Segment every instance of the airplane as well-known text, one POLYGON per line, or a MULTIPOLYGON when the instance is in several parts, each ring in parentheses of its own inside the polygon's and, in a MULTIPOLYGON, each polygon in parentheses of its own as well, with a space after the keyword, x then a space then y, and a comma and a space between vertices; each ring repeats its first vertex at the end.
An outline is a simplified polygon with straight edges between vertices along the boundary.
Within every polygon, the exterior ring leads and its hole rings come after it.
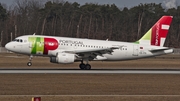
POLYGON ((32 60, 33 56, 45 56, 50 57, 50 62, 53 63, 64 64, 68 64, 76 62, 81 62, 79 66, 81 70, 90 70, 91 68, 91 64, 90 66, 89 61, 115 61, 130 60, 151 57, 166 54, 173 53, 173 48, 165 47, 163 47, 173 18, 173 16, 162 16, 147 32, 144 36, 137 41, 135 42, 128 42, 112 41, 106 40, 84 39, 79 38, 59 37, 54 36, 34 35, 28 35, 20 36, 16 38, 12 41, 6 44, 5 47, 9 51, 22 54, 29 55, 29 61, 26 65, 31 66, 32 64, 32 60))

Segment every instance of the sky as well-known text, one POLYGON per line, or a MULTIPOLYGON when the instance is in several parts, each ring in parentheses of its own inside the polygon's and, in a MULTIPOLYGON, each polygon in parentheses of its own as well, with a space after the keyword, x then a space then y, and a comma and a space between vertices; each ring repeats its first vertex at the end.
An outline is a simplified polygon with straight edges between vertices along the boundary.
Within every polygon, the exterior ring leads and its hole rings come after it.
MULTIPOLYGON (((141 2, 142 4, 147 3, 158 3, 156 4, 162 3, 164 7, 169 8, 176 8, 179 4, 180 6, 180 0, 63 0, 66 1, 73 2, 77 2, 82 5, 86 3, 90 3, 105 4, 114 4, 118 7, 120 8, 127 7, 129 8, 139 5, 141 2)), ((12 5, 16 0, 0 0, 0 2, 7 5, 8 6, 12 5)), ((52 0, 40 0, 43 2, 50 1, 54 1, 52 0)))

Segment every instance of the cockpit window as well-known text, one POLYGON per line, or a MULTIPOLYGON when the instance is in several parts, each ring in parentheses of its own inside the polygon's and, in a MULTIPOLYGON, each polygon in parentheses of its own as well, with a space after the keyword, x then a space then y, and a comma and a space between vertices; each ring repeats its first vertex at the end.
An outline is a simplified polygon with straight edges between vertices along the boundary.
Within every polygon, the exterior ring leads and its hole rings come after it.
POLYGON ((15 41, 17 41, 17 39, 12 40, 15 41))
POLYGON ((23 40, 21 39, 15 39, 12 41, 19 42, 23 42, 23 40))

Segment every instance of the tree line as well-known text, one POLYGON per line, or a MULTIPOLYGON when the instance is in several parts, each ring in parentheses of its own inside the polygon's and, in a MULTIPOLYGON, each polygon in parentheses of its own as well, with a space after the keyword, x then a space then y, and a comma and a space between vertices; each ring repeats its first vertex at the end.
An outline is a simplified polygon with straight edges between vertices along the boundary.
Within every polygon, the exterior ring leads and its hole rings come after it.
POLYGON ((143 36, 161 16, 165 15, 169 15, 173 16, 173 21, 166 41, 165 46, 172 47, 180 47, 180 7, 168 9, 164 9, 161 4, 150 3, 148 4, 140 4, 131 8, 123 7, 125 8, 119 8, 114 4, 104 4, 104 5, 92 3, 88 3, 81 5, 76 2, 70 3, 72 2, 62 1, 63 0, 49 1, 43 3, 38 0, 16 0, 14 5, 10 6, 9 9, 1 4, 0 5, 0 33, 1 45, 4 46, 8 42, 14 39, 15 37, 23 35, 31 35, 35 33, 37 35, 48 35, 53 36, 72 37, 94 39, 100 39, 105 40, 107 39, 115 41, 125 41, 132 42, 136 41, 143 36))

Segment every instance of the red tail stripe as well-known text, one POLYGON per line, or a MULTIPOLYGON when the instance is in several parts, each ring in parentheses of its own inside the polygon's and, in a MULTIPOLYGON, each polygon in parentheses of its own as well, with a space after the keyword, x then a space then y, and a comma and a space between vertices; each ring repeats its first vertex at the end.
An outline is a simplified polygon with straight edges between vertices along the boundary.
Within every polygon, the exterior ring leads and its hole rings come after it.
POLYGON ((172 19, 172 17, 170 16, 163 16, 152 28, 151 41, 151 45, 153 45, 160 46, 160 42, 161 40, 159 39, 164 38, 166 38, 168 31, 169 30, 162 29, 162 25, 169 25, 170 26, 172 19))

